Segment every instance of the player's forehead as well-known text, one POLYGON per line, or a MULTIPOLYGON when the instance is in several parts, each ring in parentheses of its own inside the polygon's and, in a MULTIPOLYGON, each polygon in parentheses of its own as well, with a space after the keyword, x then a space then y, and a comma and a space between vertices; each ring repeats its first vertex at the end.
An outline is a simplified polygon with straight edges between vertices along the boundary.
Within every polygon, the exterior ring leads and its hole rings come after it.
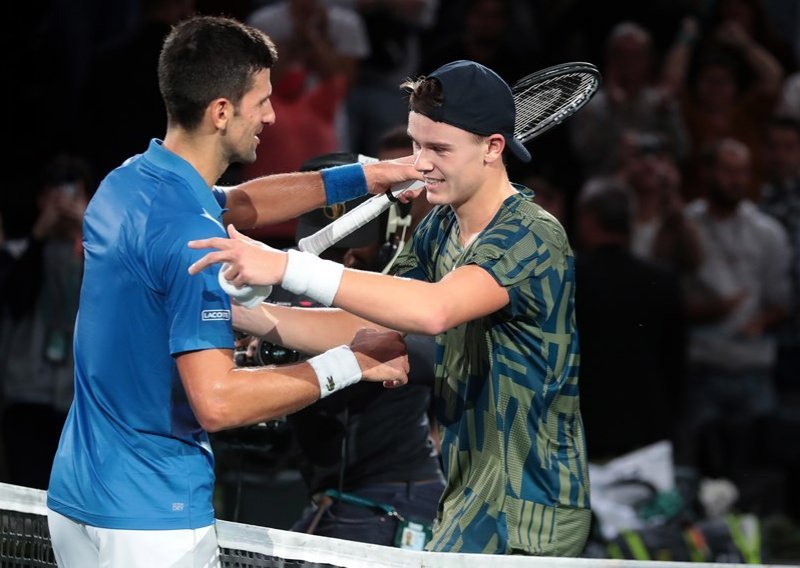
POLYGON ((433 120, 422 114, 411 111, 409 114, 408 125, 408 133, 414 142, 420 145, 458 145, 473 138, 472 134, 462 129, 443 122, 438 122, 433 120))
POLYGON ((245 93, 245 97, 255 99, 268 98, 272 94, 271 71, 267 68, 263 68, 253 73, 248 90, 245 93))

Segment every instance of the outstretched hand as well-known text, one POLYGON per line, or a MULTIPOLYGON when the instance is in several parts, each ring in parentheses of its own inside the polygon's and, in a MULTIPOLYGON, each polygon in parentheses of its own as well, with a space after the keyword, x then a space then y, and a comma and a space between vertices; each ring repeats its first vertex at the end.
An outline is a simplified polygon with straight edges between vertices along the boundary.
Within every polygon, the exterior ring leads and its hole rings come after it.
POLYGON ((363 328, 356 333, 350 345, 351 350, 355 354, 362 371, 362 380, 376 382, 381 380, 386 388, 395 388, 406 384, 408 380, 409 362, 405 343, 401 334, 393 331, 379 332, 373 329, 363 328))
POLYGON ((215 264, 225 263, 229 265, 223 275, 229 282, 238 287, 249 285, 253 286, 264 285, 280 284, 286 267, 287 259, 287 254, 250 238, 238 232, 233 225, 228 225, 228 239, 217 237, 206 239, 190 241, 188 247, 194 249, 201 249, 212 248, 218 250, 208 253, 188 268, 189 274, 194 275, 215 264))
MULTIPOLYGON (((415 156, 406 156, 406 157, 367 164, 363 166, 369 192, 373 194, 381 194, 390 189, 393 185, 410 180, 423 180, 422 174, 415 169, 415 156)), ((397 197, 404 204, 418 196, 422 188, 407 190, 397 197)))

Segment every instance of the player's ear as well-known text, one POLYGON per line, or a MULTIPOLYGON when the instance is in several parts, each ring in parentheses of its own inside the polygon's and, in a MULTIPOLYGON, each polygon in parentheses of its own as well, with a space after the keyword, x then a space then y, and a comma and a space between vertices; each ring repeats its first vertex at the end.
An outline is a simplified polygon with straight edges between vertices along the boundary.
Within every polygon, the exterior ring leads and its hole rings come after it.
POLYGON ((209 103, 206 113, 214 127, 219 130, 225 130, 235 110, 234 106, 231 101, 225 98, 218 98, 209 103))
POLYGON ((501 159, 503 151, 506 145, 504 137, 500 134, 492 134, 486 138, 486 147, 484 159, 487 163, 497 161, 495 160, 501 159))

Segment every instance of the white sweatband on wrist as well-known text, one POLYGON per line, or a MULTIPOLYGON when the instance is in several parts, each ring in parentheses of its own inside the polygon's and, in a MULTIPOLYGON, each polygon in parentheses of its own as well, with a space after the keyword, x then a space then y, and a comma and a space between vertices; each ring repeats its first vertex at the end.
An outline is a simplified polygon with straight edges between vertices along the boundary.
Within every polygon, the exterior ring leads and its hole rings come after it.
POLYGON ((343 275, 344 267, 337 263, 319 258, 311 253, 289 249, 286 268, 281 285, 284 289, 295 294, 304 295, 325 306, 331 306, 337 292, 343 275))
POLYGON ((229 264, 223 264, 218 273, 218 281, 223 290, 237 303, 249 309, 253 308, 265 301, 272 291, 272 286, 255 286, 245 285, 238 287, 233 284, 225 278, 223 273, 228 269, 229 264))
POLYGON ((355 355, 348 346, 339 346, 307 360, 316 373, 320 388, 320 399, 325 397, 359 381, 363 375, 355 355))

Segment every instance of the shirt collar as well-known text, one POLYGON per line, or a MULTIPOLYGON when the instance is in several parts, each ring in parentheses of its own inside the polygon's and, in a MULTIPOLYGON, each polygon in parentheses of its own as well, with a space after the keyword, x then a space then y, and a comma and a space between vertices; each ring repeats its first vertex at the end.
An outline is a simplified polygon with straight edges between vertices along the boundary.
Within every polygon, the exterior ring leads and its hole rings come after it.
POLYGON ((156 166, 160 168, 171 172, 183 179, 192 190, 202 207, 209 213, 219 218, 223 211, 212 193, 211 189, 196 169, 186 160, 164 147, 162 140, 153 138, 150 143, 144 157, 156 166))

